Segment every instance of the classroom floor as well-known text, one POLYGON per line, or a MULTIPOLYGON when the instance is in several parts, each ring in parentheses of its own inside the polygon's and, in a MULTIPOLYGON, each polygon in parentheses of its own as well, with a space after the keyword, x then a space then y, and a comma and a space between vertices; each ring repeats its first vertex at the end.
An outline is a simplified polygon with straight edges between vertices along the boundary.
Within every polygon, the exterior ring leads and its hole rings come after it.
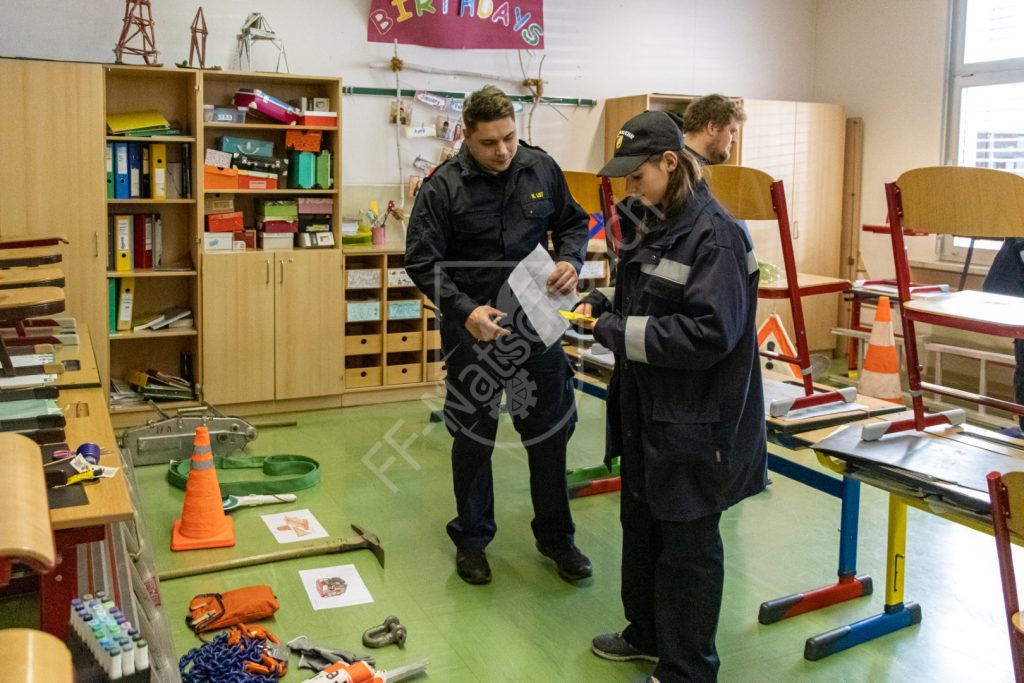
MULTIPOLYGON (((623 627, 620 601, 618 493, 577 499, 572 503, 579 547, 593 560, 594 578, 576 587, 565 583, 533 547, 525 455, 510 424, 504 419, 494 459, 498 535, 487 551, 495 578, 486 586, 468 586, 455 575, 452 547, 443 529, 453 510, 448 458, 450 439, 442 425, 427 422, 430 405, 425 401, 281 416, 299 421, 296 427, 263 428, 250 450, 253 454, 300 453, 321 461, 324 481, 293 504, 234 511, 237 545, 229 549, 176 553, 168 551, 171 521, 180 515, 182 493, 166 485, 162 466, 136 469, 146 523, 161 570, 213 559, 259 554, 279 549, 260 515, 292 509, 310 509, 331 535, 346 535, 354 522, 378 534, 387 553, 386 572, 367 551, 300 559, 162 582, 163 603, 179 655, 200 644, 183 623, 191 596, 263 583, 271 584, 282 606, 273 619, 262 623, 283 641, 304 634, 317 644, 363 652, 361 632, 396 614, 410 633, 404 651, 393 646, 372 651, 382 669, 428 657, 430 679, 448 683, 553 681, 624 682, 649 674, 651 664, 605 662, 589 652, 591 636, 623 627), (373 603, 313 612, 299 577, 299 570, 354 564, 373 598, 373 603)), ((802 659, 805 638, 880 612, 884 597, 886 496, 863 486, 858 571, 874 577, 876 594, 768 626, 757 624, 758 606, 765 600, 831 583, 836 573, 839 501, 773 473, 769 490, 738 505, 723 515, 722 530, 726 551, 726 586, 718 640, 722 663, 720 681, 1011 681, 1012 676, 994 544, 990 537, 913 509, 909 510, 906 597, 923 605, 923 623, 813 663, 802 659)), ((570 446, 570 467, 599 463, 603 446, 603 402, 580 394, 581 419, 570 446)), ((0 625, 17 620, 15 604, 0 600, 0 625)), ((298 669, 293 656, 287 682, 306 680, 312 672, 298 669)), ((785 452, 807 465, 813 458, 785 452)))

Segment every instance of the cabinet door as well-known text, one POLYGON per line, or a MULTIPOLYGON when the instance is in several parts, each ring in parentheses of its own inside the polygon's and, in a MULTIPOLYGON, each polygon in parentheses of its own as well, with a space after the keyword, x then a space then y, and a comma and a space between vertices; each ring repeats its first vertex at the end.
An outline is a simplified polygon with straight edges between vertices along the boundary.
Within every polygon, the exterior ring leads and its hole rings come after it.
POLYGON ((105 347, 106 309, 106 222, 103 127, 103 79, 100 65, 0 59, 0 91, 7 96, 7 105, 0 120, 0 149, 3 157, 0 178, 0 235, 31 233, 65 233, 71 244, 63 248, 64 262, 66 311, 88 325, 97 343, 96 359, 105 383, 108 374, 105 347))
POLYGON ((298 250, 276 254, 275 276, 276 286, 276 399, 286 399, 341 394, 343 384, 342 255, 339 249, 326 250, 298 250))
POLYGON ((274 399, 274 252, 249 252, 222 254, 204 254, 202 262, 202 330, 204 398, 215 404, 267 401, 274 399))

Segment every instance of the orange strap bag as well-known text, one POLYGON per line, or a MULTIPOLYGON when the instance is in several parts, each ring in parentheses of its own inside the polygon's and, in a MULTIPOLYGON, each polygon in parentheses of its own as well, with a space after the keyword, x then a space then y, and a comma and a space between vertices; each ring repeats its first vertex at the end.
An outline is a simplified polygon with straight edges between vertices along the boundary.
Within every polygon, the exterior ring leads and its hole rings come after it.
POLYGON ((236 624, 257 621, 271 616, 279 609, 279 604, 270 587, 266 585, 255 585, 221 593, 200 594, 194 597, 189 604, 189 614, 186 618, 186 624, 197 633, 225 628, 236 624))

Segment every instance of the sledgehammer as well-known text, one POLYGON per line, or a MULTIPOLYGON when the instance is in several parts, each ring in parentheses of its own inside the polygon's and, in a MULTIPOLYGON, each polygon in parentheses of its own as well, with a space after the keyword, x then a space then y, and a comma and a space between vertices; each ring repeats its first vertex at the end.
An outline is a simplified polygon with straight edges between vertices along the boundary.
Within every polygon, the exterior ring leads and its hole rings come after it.
POLYGON ((383 569, 385 565, 385 555, 378 536, 360 526, 353 524, 352 529, 360 535, 343 539, 329 539, 304 546, 260 555, 238 558, 196 566, 168 570, 159 574, 159 580, 167 580, 238 568, 253 566, 283 560, 345 552, 362 549, 369 549, 378 560, 383 569))

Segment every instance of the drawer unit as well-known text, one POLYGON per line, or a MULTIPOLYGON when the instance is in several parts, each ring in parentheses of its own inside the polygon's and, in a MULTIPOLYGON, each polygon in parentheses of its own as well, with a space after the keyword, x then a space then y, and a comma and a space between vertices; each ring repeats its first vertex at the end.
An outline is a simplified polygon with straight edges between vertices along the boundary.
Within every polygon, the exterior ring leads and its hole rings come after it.
POLYGON ((345 355, 351 355, 370 354, 382 352, 382 338, 380 334, 368 334, 366 335, 347 335, 345 338, 345 355))
POLYGON ((386 334, 386 352, 411 351, 418 351, 422 349, 422 332, 395 332, 386 334))
POLYGON ((381 302, 377 300, 369 301, 350 301, 346 302, 346 318, 347 322, 355 322, 378 321, 381 317, 381 302))
POLYGON ((421 301, 418 299, 403 299, 401 300, 392 300, 388 302, 388 320, 417 319, 421 317, 421 301))
POLYGON ((380 269, 348 269, 346 273, 347 288, 352 289, 376 289, 380 288, 381 282, 381 273, 380 269))
POLYGON ((345 384, 346 388, 354 388, 374 386, 381 386, 382 382, 382 368, 378 366, 374 367, 349 368, 345 371, 345 384))
POLYGON ((425 381, 437 381, 443 379, 445 375, 445 362, 429 362, 425 364, 425 381))
POLYGON ((425 348, 428 350, 441 349, 441 337, 440 330, 430 330, 425 333, 425 348))
POLYGON ((389 365, 386 369, 387 384, 391 385, 413 383, 417 383, 422 381, 423 366, 418 363, 412 363, 408 364, 389 365))

